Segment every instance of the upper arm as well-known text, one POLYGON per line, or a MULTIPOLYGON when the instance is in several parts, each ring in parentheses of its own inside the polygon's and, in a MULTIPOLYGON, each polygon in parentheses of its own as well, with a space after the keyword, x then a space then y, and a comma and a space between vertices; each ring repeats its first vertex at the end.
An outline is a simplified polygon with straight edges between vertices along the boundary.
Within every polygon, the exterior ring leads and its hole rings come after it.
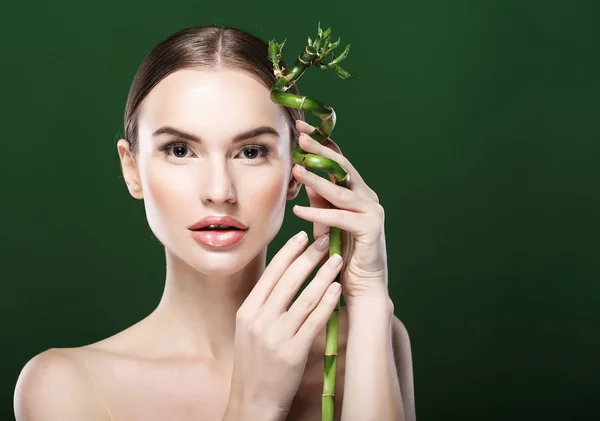
POLYGON ((92 392, 90 386, 71 359, 59 349, 50 349, 37 355, 28 361, 21 371, 16 384, 14 396, 14 407, 16 421, 105 421, 109 420, 105 407, 92 392))
POLYGON ((403 405, 407 421, 415 421, 416 417, 415 412, 414 383, 413 378, 412 359, 409 335, 403 323, 395 316, 392 318, 392 341, 397 373, 402 397, 403 405))

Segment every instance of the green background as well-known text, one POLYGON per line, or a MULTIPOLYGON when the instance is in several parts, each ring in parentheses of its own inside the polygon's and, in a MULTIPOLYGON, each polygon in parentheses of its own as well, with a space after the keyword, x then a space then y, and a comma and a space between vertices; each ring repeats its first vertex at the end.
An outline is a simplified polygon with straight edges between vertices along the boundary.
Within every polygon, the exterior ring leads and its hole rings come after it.
MULTIPOLYGON (((121 175, 115 143, 123 133, 123 112, 130 83, 139 64, 153 46, 172 33, 189 26, 215 24, 239 27, 266 39, 288 37, 283 57, 291 62, 319 21, 352 47, 344 68, 360 77, 354 82, 338 79, 334 72, 308 71, 298 84, 301 91, 335 107, 339 120, 332 137, 378 195, 385 209, 390 285, 396 315, 405 323, 412 338, 417 415, 420 420, 584 419, 595 412, 599 391, 600 302, 598 244, 600 203, 598 197, 600 34, 598 1, 460 1, 278 2, 118 1, 91 2, 71 1, 4 3, 0 7, 1 60, 2 186, 2 290, 1 296, 2 344, 0 419, 13 419, 12 396, 19 371, 30 358, 48 348, 79 346, 110 336, 144 318, 158 303, 164 282, 163 249, 147 226, 142 202, 130 198, 121 175)), ((283 227, 269 249, 269 260, 292 234, 311 225, 293 215, 290 201, 283 227)), ((297 204, 308 204, 303 190, 297 204)))

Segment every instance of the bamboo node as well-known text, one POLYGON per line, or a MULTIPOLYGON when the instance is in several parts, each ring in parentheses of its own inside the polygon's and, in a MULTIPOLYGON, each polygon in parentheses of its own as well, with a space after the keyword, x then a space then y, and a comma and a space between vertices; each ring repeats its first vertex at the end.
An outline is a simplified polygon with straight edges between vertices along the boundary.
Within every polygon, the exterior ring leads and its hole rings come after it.
POLYGON ((325 353, 324 356, 336 356, 339 354, 335 353, 330 353, 332 354, 325 353))
POLYGON ((306 97, 307 96, 303 96, 299 107, 301 109, 305 101, 306 97))
POLYGON ((310 63, 305 61, 304 61, 299 55, 298 58, 298 62, 299 60, 302 64, 306 65, 310 63))
POLYGON ((334 112, 333 108, 329 114, 325 116, 321 116, 320 119, 323 121, 330 119, 334 113, 334 112))
POLYGON ((322 397, 329 396, 335 397, 335 394, 322 394, 322 397))

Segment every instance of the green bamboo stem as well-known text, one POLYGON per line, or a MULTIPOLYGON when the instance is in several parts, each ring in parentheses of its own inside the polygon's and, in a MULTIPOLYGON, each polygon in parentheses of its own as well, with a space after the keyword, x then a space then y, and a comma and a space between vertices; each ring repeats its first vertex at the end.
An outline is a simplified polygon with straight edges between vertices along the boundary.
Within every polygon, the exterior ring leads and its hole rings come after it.
MULTIPOLYGON (((279 67, 281 53, 285 40, 280 44, 273 40, 269 41, 269 58, 273 63, 276 80, 271 89, 270 96, 272 101, 283 106, 297 108, 313 114, 321 119, 321 124, 313 130, 310 136, 322 144, 328 138, 336 124, 336 115, 333 108, 308 97, 286 92, 302 75, 310 66, 319 66, 322 70, 334 69, 341 79, 356 79, 337 64, 347 56, 350 45, 336 58, 333 51, 339 44, 339 38, 335 43, 330 42, 331 27, 322 32, 319 21, 317 37, 313 41, 308 37, 308 44, 302 53, 298 55, 294 66, 286 72, 279 67), (326 64, 324 60, 329 53, 333 58, 326 64)), ((322 399, 322 421, 333 421, 334 413, 339 321, 340 302, 339 300, 326 326, 326 347, 324 357, 324 373, 322 399)), ((303 166, 310 170, 319 170, 333 175, 335 179, 335 184, 348 188, 350 183, 347 171, 335 161, 318 155, 306 153, 298 145, 292 152, 293 163, 303 166)), ((336 253, 342 256, 342 230, 336 227, 330 227, 330 238, 329 257, 336 253)), ((341 270, 336 277, 334 281, 341 283, 341 270)), ((330 208, 336 208, 331 203, 330 208)))

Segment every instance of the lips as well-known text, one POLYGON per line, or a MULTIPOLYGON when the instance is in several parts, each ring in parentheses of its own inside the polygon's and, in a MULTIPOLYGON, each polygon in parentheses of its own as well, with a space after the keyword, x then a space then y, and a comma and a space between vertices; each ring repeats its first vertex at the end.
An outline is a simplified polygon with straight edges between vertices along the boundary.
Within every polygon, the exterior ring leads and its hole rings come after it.
POLYGON ((191 236, 199 243, 212 249, 225 249, 233 246, 242 240, 247 234, 246 230, 198 230, 194 231, 191 231, 191 236))
MULTIPOLYGON (((208 216, 203 218, 192 225, 188 229, 193 231, 205 229, 210 225, 221 225, 236 228, 234 229, 245 230, 249 227, 235 218, 226 214, 225 216, 208 216)), ((225 228, 221 230, 232 229, 230 228, 225 228)))

